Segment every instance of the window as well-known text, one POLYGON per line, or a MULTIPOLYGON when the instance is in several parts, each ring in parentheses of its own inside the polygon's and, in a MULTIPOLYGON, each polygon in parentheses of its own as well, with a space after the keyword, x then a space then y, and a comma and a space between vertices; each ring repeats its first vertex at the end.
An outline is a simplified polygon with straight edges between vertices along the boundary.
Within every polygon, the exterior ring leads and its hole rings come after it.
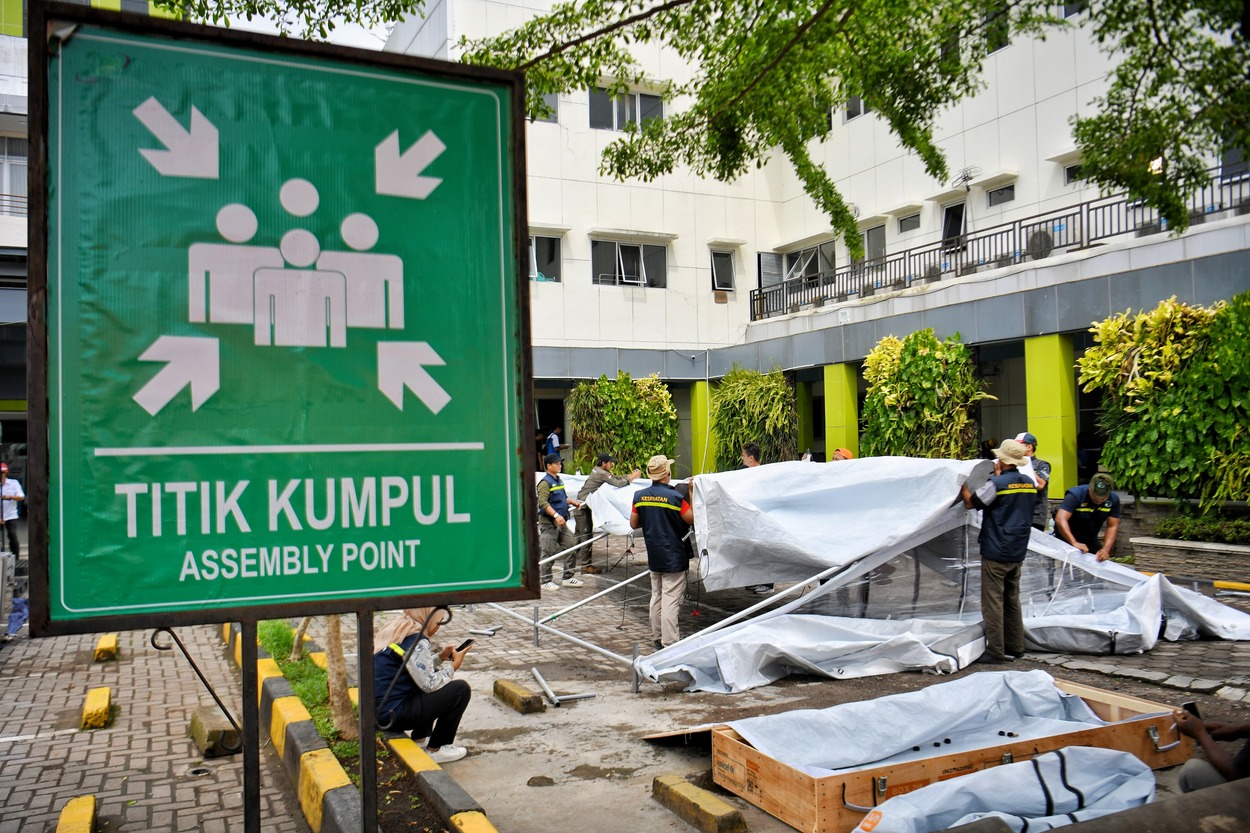
POLYGON ((542 95, 543 102, 550 111, 550 115, 534 118, 531 120, 535 122, 554 123, 558 123, 558 108, 559 96, 555 93, 547 93, 542 95))
MULTIPOLYGON (((1246 153, 1240 149, 1234 148, 1224 152, 1221 157, 1221 170, 1220 174, 1222 180, 1229 180, 1246 176, 1250 169, 1250 162, 1246 157, 1246 153)), ((7 141, 14 142, 13 138, 7 141)))
POLYGON ((621 285, 666 288, 666 247, 657 245, 624 243, 611 241, 591 240, 592 283, 604 285, 621 285))
POLYGON ((618 98, 614 98, 604 88, 596 88, 590 91, 590 127, 597 129, 624 130, 631 123, 637 122, 644 123, 664 116, 661 96, 642 93, 627 93, 618 98))
POLYGON ((871 107, 864 102, 861 96, 851 96, 848 100, 846 109, 846 113, 844 121, 848 121, 857 117, 871 112, 871 107))
POLYGON ((0 137, 0 214, 23 216, 27 215, 27 167, 28 145, 27 139, 14 137, 0 137))
POLYGON ((861 235, 864 251, 864 259, 855 261, 857 265, 866 265, 870 266, 879 264, 884 259, 886 243, 885 226, 881 225, 867 229, 861 235))
POLYGON ((561 281, 560 246, 560 239, 554 237, 530 236, 530 278, 534 280, 557 282, 561 281))
POLYGON ((712 280, 713 289, 719 291, 734 291, 734 268, 732 251, 717 251, 713 250, 711 254, 712 280))
POLYGON ((1063 17, 1068 18, 1079 14, 1085 11, 1088 7, 1088 0, 1077 0, 1077 2, 1067 3, 1063 4, 1063 17))
POLYGON ((899 233, 906 233, 920 229, 920 214, 916 213, 899 219, 899 233))
POLYGON ((784 255, 786 269, 785 276, 786 281, 793 281, 800 278, 805 280, 791 285, 793 289, 816 284, 822 273, 831 275, 835 268, 835 257, 836 249, 834 241, 828 241, 819 245, 788 253, 784 255))
POLYGON ((988 205, 992 208, 1015 200, 1014 183, 987 192, 988 200, 988 205))
POLYGON ((962 236, 964 232, 964 214, 965 204, 961 202, 945 206, 943 210, 942 239, 945 248, 955 248, 962 245, 962 236))
POLYGON ((1064 167, 1064 177, 1065 185, 1070 185, 1079 181, 1083 178, 1081 170, 1081 165, 1079 163, 1070 165, 1064 167))
POLYGON ((1009 5, 1001 0, 993 0, 988 6, 982 16, 984 27, 986 50, 990 53, 1000 50, 1009 44, 1010 26, 1009 5))
POLYGON ((762 289, 780 284, 784 278, 783 259, 782 255, 774 252, 757 252, 757 267, 758 287, 762 289))

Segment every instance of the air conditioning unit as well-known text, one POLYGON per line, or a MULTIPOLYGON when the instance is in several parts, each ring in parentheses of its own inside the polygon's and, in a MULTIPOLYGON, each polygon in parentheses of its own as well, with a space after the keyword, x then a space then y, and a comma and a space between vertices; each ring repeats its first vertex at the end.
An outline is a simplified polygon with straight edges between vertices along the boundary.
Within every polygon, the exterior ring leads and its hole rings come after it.
POLYGON ((1031 259, 1038 260, 1045 258, 1054 250, 1054 240, 1050 232, 1043 230, 1036 230, 1029 236, 1027 246, 1027 251, 1031 259))

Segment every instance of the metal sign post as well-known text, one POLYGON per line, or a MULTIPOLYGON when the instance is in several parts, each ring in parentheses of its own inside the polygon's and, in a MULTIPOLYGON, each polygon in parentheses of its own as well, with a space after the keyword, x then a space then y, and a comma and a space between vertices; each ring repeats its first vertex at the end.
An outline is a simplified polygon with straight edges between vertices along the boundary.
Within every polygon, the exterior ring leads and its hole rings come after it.
MULTIPOLYGON (((244 622, 244 705, 249 807, 256 801, 256 619, 356 611, 362 627, 369 609, 538 597, 530 441, 533 435, 525 203, 523 80, 519 74, 242 33, 58 3, 30 6, 31 177, 29 316, 31 631, 35 636, 230 621, 244 622)), ((361 727, 373 730, 372 697, 361 697, 361 727)))

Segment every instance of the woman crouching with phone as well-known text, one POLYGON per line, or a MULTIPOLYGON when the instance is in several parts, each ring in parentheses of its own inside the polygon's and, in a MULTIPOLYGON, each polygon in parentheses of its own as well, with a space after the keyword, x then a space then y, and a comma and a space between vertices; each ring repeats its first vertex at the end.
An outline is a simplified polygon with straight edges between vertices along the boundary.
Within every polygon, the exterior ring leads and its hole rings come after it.
POLYGON ((388 623, 379 630, 374 641, 374 687, 378 727, 388 730, 405 731, 424 748, 436 763, 453 762, 466 756, 467 748, 453 744, 459 724, 471 697, 471 689, 466 681, 453 679, 472 643, 469 639, 457 647, 446 646, 436 653, 431 641, 442 625, 451 621, 451 611, 445 607, 405 609, 402 616, 388 623))

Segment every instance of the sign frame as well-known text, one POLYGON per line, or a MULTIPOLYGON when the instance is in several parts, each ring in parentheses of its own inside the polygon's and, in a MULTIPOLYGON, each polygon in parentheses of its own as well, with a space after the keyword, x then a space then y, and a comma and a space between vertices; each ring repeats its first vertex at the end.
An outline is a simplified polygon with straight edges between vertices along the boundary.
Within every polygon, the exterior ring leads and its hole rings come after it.
MULTIPOLYGON (((524 80, 521 73, 265 35, 59 3, 34 2, 29 7, 30 177, 28 228, 28 334, 29 466, 27 476, 31 617, 32 636, 90 633, 108 629, 140 629, 399 608, 534 599, 539 597, 537 510, 532 468, 534 421, 528 263, 524 80), (516 423, 506 423, 518 441, 508 452, 515 456, 516 477, 508 488, 519 488, 521 517, 509 520, 523 541, 520 587, 379 596, 356 594, 334 598, 150 612, 92 615, 72 619, 52 617, 49 497, 52 486, 49 388, 51 374, 48 317, 50 175, 49 166, 50 64, 61 41, 53 35, 81 25, 107 28, 123 35, 138 35, 268 54, 275 57, 334 62, 374 70, 384 70, 459 84, 484 84, 507 90, 511 126, 500 152, 510 161, 512 181, 500 183, 512 201, 511 234, 514 258, 507 265, 515 270, 513 342, 521 355, 510 357, 518 383, 516 423)), ((473 296, 463 296, 464 303, 473 303, 473 296)))

